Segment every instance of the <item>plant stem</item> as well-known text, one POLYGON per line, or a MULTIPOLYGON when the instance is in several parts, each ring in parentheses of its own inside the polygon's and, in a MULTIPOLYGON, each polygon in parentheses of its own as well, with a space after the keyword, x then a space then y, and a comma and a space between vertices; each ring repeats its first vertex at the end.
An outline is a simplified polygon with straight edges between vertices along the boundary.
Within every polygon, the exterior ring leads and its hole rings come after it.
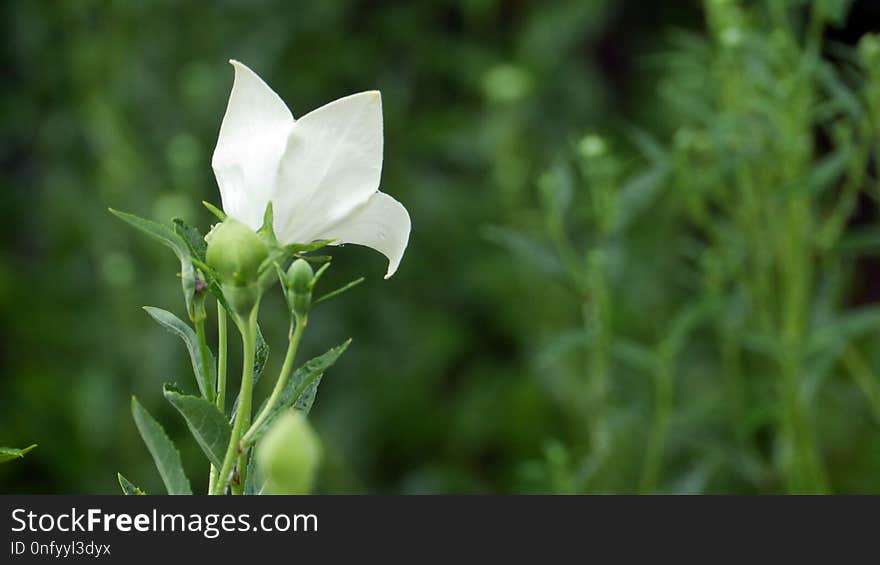
MULTIPOLYGON (((209 402, 213 402, 215 393, 214 384, 211 380, 211 358, 207 342, 205 328, 206 317, 204 310, 204 298, 202 298, 199 308, 197 309, 198 315, 194 316, 193 321, 198 341, 199 351, 203 369, 205 373, 205 397, 209 402)), ((209 474, 209 491, 210 493, 217 479, 217 468, 211 463, 209 474)))
POLYGON ((674 385, 673 380, 673 364, 675 357, 673 352, 661 348, 657 357, 657 367, 654 374, 654 413, 649 442, 642 470, 639 489, 642 494, 655 492, 659 480, 673 406, 674 385))
POLYGON ((611 300, 607 277, 607 257, 604 250, 598 249, 590 252, 587 258, 587 279, 591 296, 592 317, 583 316, 585 333, 587 340, 586 348, 588 355, 587 375, 589 380, 587 393, 589 415, 591 455, 595 464, 595 474, 591 480, 594 491, 602 489, 602 469, 610 454, 610 430, 608 424, 610 353, 613 338, 612 333, 611 300), (591 332, 590 324, 594 325, 595 331, 591 332))
POLYGON ((308 321, 307 317, 303 317, 294 322, 289 333, 289 343, 281 371, 272 392, 263 409, 245 434, 241 441, 242 449, 246 449, 253 440, 255 435, 268 418, 279 399, 289 379, 293 366, 297 350, 308 321))
POLYGON ((218 317, 218 344, 217 389, 216 404, 220 411, 225 414, 225 404, 227 372, 227 317, 226 312, 222 304, 218 301, 217 305, 218 317))
POLYGON ((239 403, 228 446, 221 469, 212 494, 218 495, 223 493, 232 475, 235 464, 242 452, 240 448, 240 439, 243 432, 249 424, 251 412, 254 364, 257 329, 257 315, 259 304, 259 300, 253 307, 246 320, 238 319, 238 325, 242 338, 243 356, 242 376, 239 397, 239 403))
POLYGON ((214 402, 215 391, 214 390, 214 384, 211 378, 211 358, 205 335, 205 317, 201 316, 194 320, 195 331, 198 339, 199 351, 203 369, 205 372, 205 397, 210 402, 214 402))

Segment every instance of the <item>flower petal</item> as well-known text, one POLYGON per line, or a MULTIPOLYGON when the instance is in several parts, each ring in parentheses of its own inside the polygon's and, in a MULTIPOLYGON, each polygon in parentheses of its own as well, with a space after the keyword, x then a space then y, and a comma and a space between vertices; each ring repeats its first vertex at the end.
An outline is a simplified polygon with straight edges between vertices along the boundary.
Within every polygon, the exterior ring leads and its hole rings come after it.
POLYGON ((262 225, 263 215, 275 183, 279 163, 284 152, 294 119, 290 111, 278 95, 255 73, 238 61, 230 60, 235 70, 234 83, 212 160, 212 165, 220 190, 224 212, 252 228, 257 229, 262 225))
POLYGON ((383 143, 381 95, 377 90, 355 94, 336 100, 301 117, 291 129, 285 152, 280 165, 275 192, 272 196, 276 234, 283 243, 302 243, 314 240, 325 227, 332 225, 366 202, 378 190, 381 174, 383 143))
POLYGON ((387 194, 377 191, 365 203, 335 225, 318 234, 314 239, 336 239, 335 244, 348 243, 367 246, 385 255, 390 262, 385 278, 389 278, 396 272, 408 243, 411 226, 410 216, 402 204, 387 194))

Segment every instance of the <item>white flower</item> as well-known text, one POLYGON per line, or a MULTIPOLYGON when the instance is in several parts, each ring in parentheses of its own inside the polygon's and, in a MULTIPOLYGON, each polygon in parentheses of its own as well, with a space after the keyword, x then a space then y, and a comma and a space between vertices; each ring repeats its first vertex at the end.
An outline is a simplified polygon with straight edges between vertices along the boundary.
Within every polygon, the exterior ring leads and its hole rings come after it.
POLYGON ((368 246, 384 254, 390 261, 385 279, 396 271, 408 242, 411 224, 408 212, 397 200, 378 191, 383 157, 383 128, 381 98, 379 91, 362 92, 342 98, 321 107, 296 120, 279 96, 258 76, 242 63, 232 60, 235 79, 212 162, 225 213, 255 230, 262 226, 264 212, 269 202, 273 205, 275 232, 281 244, 301 243, 332 238, 335 244, 349 243, 368 246))

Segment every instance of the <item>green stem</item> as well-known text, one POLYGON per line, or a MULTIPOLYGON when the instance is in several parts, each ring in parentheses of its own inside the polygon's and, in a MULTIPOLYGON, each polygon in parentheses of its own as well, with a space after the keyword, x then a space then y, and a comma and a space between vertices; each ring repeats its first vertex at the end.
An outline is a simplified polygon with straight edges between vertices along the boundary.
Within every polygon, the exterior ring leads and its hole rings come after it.
POLYGON ((673 369, 674 353, 660 349, 657 361, 658 366, 655 372, 654 412, 651 432, 640 480, 640 493, 651 493, 656 491, 662 468, 663 458, 673 407, 673 397, 674 393, 673 380, 673 369))
MULTIPOLYGON (((204 377, 205 381, 205 397, 210 402, 214 402, 214 384, 211 379, 211 358, 209 349, 207 343, 205 328, 206 317, 204 307, 204 298, 202 297, 199 305, 196 309, 196 314, 191 321, 193 321, 198 341, 199 351, 203 369, 205 373, 204 377)), ((209 475, 209 488, 208 492, 211 492, 217 479, 217 468, 211 463, 209 475)))
POLYGON ((227 381, 227 317, 226 312, 222 304, 218 301, 217 305, 218 315, 218 355, 217 378, 217 389, 216 404, 220 411, 225 414, 226 381, 227 381))
POLYGON ((238 319, 238 325, 242 337, 243 351, 243 360, 241 386, 239 396, 239 403, 228 446, 218 478, 214 485, 213 494, 218 495, 223 494, 233 472, 235 464, 242 452, 240 448, 240 439, 250 420, 252 399, 255 350, 257 330, 257 315, 259 303, 257 301, 246 320, 238 319))
POLYGON ((784 355, 783 366, 783 398, 784 402, 783 423, 783 431, 788 445, 784 446, 787 452, 784 469, 788 492, 794 494, 823 494, 828 492, 826 477, 820 459, 808 414, 808 407, 800 394, 798 363, 788 355, 784 355))
MULTIPOLYGON (((218 300, 217 304, 218 334, 217 385, 216 405, 222 414, 225 414, 225 400, 226 386, 227 364, 227 317, 226 312, 222 304, 218 300)), ((209 493, 213 492, 214 486, 217 482, 219 474, 219 470, 212 463, 209 481, 209 493)))
POLYGON ((297 350, 308 321, 307 316, 295 321, 289 334, 289 343, 281 371, 271 394, 264 407, 241 441, 242 449, 247 449, 258 431, 272 412, 286 386, 292 371, 297 350))
POLYGON ((206 318, 203 315, 194 320, 195 331, 198 339, 199 351, 203 369, 205 373, 205 397, 210 402, 214 402, 214 384, 211 378, 211 358, 209 349, 207 344, 205 332, 205 322, 206 318))

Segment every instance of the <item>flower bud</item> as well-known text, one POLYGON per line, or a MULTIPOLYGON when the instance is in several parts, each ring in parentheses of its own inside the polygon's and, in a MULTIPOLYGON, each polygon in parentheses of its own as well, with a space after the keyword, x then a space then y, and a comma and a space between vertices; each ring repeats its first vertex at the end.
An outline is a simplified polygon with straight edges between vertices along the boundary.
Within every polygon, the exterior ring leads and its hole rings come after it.
POLYGON ((292 263, 287 272, 287 276, 289 287, 290 306, 296 316, 303 316, 307 315, 311 306, 312 289, 314 276, 314 272, 308 262, 303 259, 298 259, 292 263))
POLYGON ((268 257, 268 248, 261 238, 252 230, 243 224, 228 217, 225 221, 215 226, 205 238, 207 245, 206 263, 219 273, 222 283, 242 287, 256 281, 260 265, 268 257))
POLYGON ((275 421, 257 448, 257 461, 266 479, 266 491, 270 494, 307 494, 311 491, 317 469, 320 463, 322 451, 320 441, 304 416, 299 412, 288 410, 275 421))

